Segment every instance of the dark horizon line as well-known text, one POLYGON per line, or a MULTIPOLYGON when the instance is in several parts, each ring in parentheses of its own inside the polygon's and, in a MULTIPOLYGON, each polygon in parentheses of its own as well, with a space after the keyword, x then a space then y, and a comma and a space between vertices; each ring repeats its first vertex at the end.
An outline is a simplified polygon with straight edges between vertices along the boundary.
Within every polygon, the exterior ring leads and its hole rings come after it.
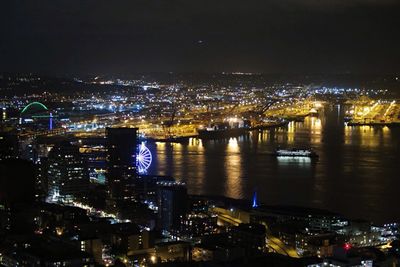
POLYGON ((261 72, 225 71, 218 72, 196 71, 155 71, 133 72, 129 74, 125 73, 114 74, 88 73, 67 73, 62 74, 55 72, 55 73, 16 71, 0 71, 0 75, 5 76, 15 76, 20 75, 36 77, 53 78, 69 78, 92 77, 100 77, 117 78, 138 75, 221 75, 254 76, 305 76, 303 77, 312 76, 357 76, 392 77, 399 76, 400 80, 400 73, 361 72, 290 72, 261 72))

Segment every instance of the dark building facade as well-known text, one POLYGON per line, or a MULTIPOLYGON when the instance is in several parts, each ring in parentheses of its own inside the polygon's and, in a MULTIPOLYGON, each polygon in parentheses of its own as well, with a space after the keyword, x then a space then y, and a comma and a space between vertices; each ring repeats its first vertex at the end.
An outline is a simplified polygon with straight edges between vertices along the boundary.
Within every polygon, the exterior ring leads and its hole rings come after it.
POLYGON ((0 127, 0 160, 10 159, 13 158, 17 158, 19 155, 19 144, 17 134, 15 131, 2 131, 0 127))
POLYGON ((232 244, 236 246, 244 248, 247 255, 251 256, 263 253, 265 251, 266 239, 266 231, 265 226, 258 224, 240 224, 240 225, 232 229, 230 235, 232 244))
POLYGON ((118 202, 126 200, 132 196, 132 191, 128 188, 132 181, 136 176, 136 160, 137 138, 137 128, 106 128, 106 134, 107 138, 106 142, 107 154, 107 165, 106 182, 108 190, 108 205, 109 209, 113 209, 118 206, 118 202))
POLYGON ((158 190, 157 194, 158 198, 158 229, 166 231, 176 230, 176 229, 180 228, 181 223, 186 214, 187 210, 188 201, 187 190, 185 184, 177 182, 158 182, 158 190))
POLYGON ((23 233, 28 232, 33 228, 32 224, 33 220, 21 220, 21 217, 29 217, 30 209, 34 202, 35 198, 35 172, 34 165, 28 161, 17 159, 8 159, 6 160, 0 161, 0 236, 3 231, 10 231, 18 233, 23 233))

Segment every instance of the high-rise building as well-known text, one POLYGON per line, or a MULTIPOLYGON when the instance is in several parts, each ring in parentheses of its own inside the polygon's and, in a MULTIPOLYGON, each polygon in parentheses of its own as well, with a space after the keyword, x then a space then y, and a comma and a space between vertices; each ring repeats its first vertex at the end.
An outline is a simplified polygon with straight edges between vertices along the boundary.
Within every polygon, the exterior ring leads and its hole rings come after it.
POLYGON ((8 131, 2 130, 0 127, 0 160, 10 159, 13 158, 17 158, 19 155, 19 146, 17 134, 15 131, 8 131))
POLYGON ((15 204, 26 203, 30 204, 34 201, 35 195, 35 170, 34 166, 31 162, 23 160, 17 159, 8 159, 0 162, 0 205, 11 206, 15 204))
POLYGON ((30 216, 30 211, 35 199, 35 168, 32 162, 18 159, 8 159, 0 161, 0 236, 3 231, 8 231, 10 230, 20 234, 24 233, 33 229, 33 218, 29 218, 29 220, 21 219, 22 218, 26 218, 30 216))
POLYGON ((107 139, 106 143, 107 151, 107 165, 106 182, 108 190, 108 207, 112 209, 118 207, 118 202, 132 198, 132 193, 129 187, 132 181, 136 176, 136 161, 137 139, 137 128, 107 128, 106 133, 107 139))
POLYGON ((20 158, 31 161, 35 163, 38 161, 38 155, 37 153, 35 141, 27 139, 27 140, 20 141, 19 147, 20 151, 20 158))
POLYGON ((187 189, 184 183, 174 182, 159 182, 157 196, 158 194, 158 229, 166 231, 178 230, 187 211, 187 206, 188 200, 187 193, 187 189))
POLYGON ((79 152, 79 148, 67 142, 64 142, 53 147, 48 156, 48 183, 49 197, 54 200, 69 201, 76 199, 81 200, 85 200, 88 190, 89 182, 89 178, 86 161, 79 152))
POLYGON ((36 184, 37 198, 44 201, 47 198, 49 190, 48 175, 48 168, 49 166, 47 157, 40 158, 40 161, 36 164, 37 168, 36 173, 36 184))

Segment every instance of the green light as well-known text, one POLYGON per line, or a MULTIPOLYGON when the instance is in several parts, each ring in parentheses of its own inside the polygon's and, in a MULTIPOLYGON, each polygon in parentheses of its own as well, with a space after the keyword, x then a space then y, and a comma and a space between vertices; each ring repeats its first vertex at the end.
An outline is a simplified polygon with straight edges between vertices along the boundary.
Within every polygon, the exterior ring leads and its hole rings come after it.
POLYGON ((33 105, 37 105, 45 109, 46 110, 48 110, 48 108, 43 104, 39 102, 33 102, 24 107, 24 109, 20 112, 23 113, 33 105))
POLYGON ((53 116, 47 115, 33 115, 32 118, 48 118, 52 117, 50 118, 59 117, 56 115, 51 115, 53 116))

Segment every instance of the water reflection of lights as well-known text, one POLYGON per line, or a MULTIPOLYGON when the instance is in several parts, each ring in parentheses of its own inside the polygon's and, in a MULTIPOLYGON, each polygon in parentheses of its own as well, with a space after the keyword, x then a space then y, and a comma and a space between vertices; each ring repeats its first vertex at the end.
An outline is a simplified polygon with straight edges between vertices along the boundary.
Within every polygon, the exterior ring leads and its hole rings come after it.
POLYGON ((287 135, 287 140, 288 144, 292 144, 294 143, 295 131, 296 130, 295 126, 295 122, 294 121, 290 121, 292 122, 289 122, 288 126, 287 130, 288 128, 287 135))
POLYGON ((230 138, 228 144, 228 149, 226 149, 230 152, 237 152, 239 151, 239 147, 237 138, 230 138))
POLYGON ((386 134, 390 134, 390 128, 388 126, 384 126, 382 129, 383 133, 386 134))
POLYGON ((322 124, 321 120, 320 118, 312 117, 310 119, 310 124, 311 134, 310 139, 311 137, 311 142, 315 144, 316 143, 321 143, 322 124))
POLYGON ((376 127, 367 125, 359 126, 347 126, 346 124, 344 133, 345 139, 345 145, 355 144, 360 145, 364 147, 378 147, 383 145, 387 146, 391 146, 391 132, 390 128, 386 126, 382 127, 376 127))
POLYGON ((321 130, 322 126, 321 119, 313 117, 311 119, 311 128, 314 130, 321 130))
POLYGON ((321 134, 322 124, 321 119, 313 117, 311 117, 310 122, 311 122, 310 126, 311 130, 311 134, 315 134, 319 135, 321 134))
POLYGON ((230 197, 237 198, 242 195, 242 186, 240 178, 241 176, 241 160, 240 149, 237 138, 230 138, 226 149, 227 155, 225 159, 225 168, 227 176, 226 191, 226 195, 230 197))
POLYGON ((188 141, 189 146, 196 146, 203 147, 203 144, 201 139, 197 138, 189 138, 189 143, 188 141))
POLYGON ((170 143, 171 146, 178 149, 182 149, 182 144, 180 143, 170 143))
MULTIPOLYGON (((189 138, 189 142, 187 147, 187 151, 189 154, 191 158, 195 158, 194 164, 191 165, 189 169, 187 174, 191 177, 198 177, 198 179, 192 179, 191 182, 197 187, 203 189, 205 185, 205 171, 206 159, 205 148, 201 139, 197 138, 189 138)), ((187 166, 187 163, 185 161, 184 166, 187 166)))
POLYGON ((287 126, 288 132, 289 133, 294 133, 295 131, 295 123, 296 122, 292 121, 288 123, 288 128, 287 126))
POLYGON ((166 143, 164 142, 155 142, 156 146, 160 148, 164 148, 166 145, 166 143))

